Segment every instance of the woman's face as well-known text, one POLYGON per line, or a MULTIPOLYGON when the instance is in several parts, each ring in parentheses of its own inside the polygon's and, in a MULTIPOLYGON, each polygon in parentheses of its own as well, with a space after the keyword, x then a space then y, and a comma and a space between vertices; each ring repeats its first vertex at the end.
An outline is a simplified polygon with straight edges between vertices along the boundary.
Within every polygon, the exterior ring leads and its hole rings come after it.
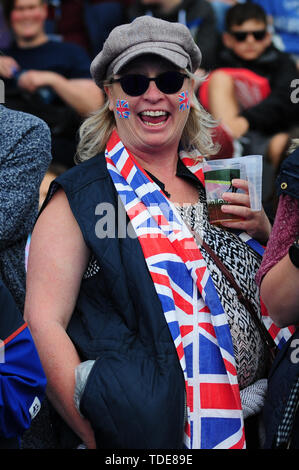
MULTIPOLYGON (((105 89, 109 99, 109 109, 114 112, 118 134, 125 146, 136 156, 140 156, 144 153, 149 154, 167 148, 169 152, 176 152, 190 111, 193 84, 191 79, 186 78, 181 88, 177 93, 171 94, 164 93, 158 89, 154 81, 150 81, 148 89, 141 96, 130 96, 125 93, 118 81, 105 89)), ((175 69, 171 64, 164 60, 152 58, 148 60, 143 58, 132 62, 122 75, 135 74, 141 74, 151 78, 175 69)))

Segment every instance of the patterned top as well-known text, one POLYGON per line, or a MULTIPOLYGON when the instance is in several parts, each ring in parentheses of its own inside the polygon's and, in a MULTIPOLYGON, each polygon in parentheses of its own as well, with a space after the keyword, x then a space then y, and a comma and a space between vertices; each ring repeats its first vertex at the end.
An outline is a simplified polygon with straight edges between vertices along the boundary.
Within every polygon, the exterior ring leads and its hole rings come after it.
MULTIPOLYGON (((236 235, 230 231, 209 224, 205 192, 200 186, 198 203, 194 205, 186 204, 178 208, 183 219, 216 253, 223 263, 233 275, 242 290, 251 301, 259 315, 260 314, 259 293, 255 281, 255 275, 260 265, 261 260, 258 254, 252 250, 236 235)), ((206 261, 215 286, 227 316, 232 336, 239 384, 241 390, 253 383, 265 375, 267 349, 249 313, 239 301, 234 289, 206 251, 200 248, 206 261)))

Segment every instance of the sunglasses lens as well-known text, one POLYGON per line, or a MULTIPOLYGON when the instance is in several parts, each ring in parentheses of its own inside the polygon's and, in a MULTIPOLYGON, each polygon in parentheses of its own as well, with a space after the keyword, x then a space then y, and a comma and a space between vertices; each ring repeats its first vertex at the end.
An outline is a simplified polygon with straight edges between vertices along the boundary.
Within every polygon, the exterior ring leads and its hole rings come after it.
POLYGON ((163 73, 157 77, 156 82, 157 86, 159 90, 166 94, 173 94, 178 92, 182 87, 184 80, 185 76, 179 72, 171 71, 163 73))
POLYGON ((241 42, 245 41, 247 37, 247 33, 245 32, 234 32, 232 33, 236 40, 240 42, 241 42))
POLYGON ((134 74, 130 74, 132 75, 126 75, 122 77, 121 77, 120 81, 123 91, 127 94, 131 96, 139 96, 143 94, 147 89, 149 84, 149 81, 147 77, 142 75, 134 74))
POLYGON ((155 81, 156 85, 160 91, 166 94, 173 94, 179 91, 182 86, 184 81, 185 75, 175 71, 169 71, 171 72, 166 72, 159 75, 154 79, 151 79, 143 75, 139 74, 134 74, 126 75, 120 78, 119 81, 124 92, 131 96, 139 96, 145 93, 149 86, 150 81, 153 80, 155 81))
POLYGON ((253 32, 254 38, 257 40, 262 40, 264 39, 266 35, 266 31, 262 30, 264 31, 259 31, 253 32))
POLYGON ((262 40, 265 38, 266 34, 266 30, 262 30, 258 31, 251 31, 253 32, 247 31, 235 31, 230 33, 235 37, 235 38, 237 41, 242 42, 246 40, 248 35, 250 35, 250 34, 254 36, 255 40, 262 40))

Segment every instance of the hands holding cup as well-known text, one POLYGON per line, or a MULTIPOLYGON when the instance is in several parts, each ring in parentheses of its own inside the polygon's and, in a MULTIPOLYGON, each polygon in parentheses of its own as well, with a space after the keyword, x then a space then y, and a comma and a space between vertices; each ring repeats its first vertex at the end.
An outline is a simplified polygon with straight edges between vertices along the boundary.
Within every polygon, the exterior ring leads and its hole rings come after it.
POLYGON ((271 230, 271 224, 263 209, 261 202, 262 178, 262 156, 258 155, 251 155, 249 156, 222 160, 206 161, 203 167, 209 216, 210 223, 228 228, 245 231, 252 237, 262 243, 266 243, 269 237, 271 230))
POLYGON ((252 210, 250 206, 250 201, 248 185, 248 181, 241 179, 233 179, 232 183, 234 187, 243 191, 244 192, 226 192, 222 194, 223 199, 228 203, 221 206, 221 211, 226 214, 231 214, 240 220, 234 221, 222 221, 221 225, 228 228, 237 229, 245 231, 252 237, 263 243, 267 241, 271 232, 271 224, 263 208, 260 211, 252 210))

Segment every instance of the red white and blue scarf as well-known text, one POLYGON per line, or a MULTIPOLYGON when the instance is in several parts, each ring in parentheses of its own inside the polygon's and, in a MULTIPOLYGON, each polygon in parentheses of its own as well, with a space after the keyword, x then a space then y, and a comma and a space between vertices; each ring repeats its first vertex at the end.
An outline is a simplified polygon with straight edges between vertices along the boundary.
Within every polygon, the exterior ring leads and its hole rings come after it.
MULTIPOLYGON (((187 413, 184 432, 184 444, 187 448, 208 449, 240 449, 245 448, 244 424, 232 340, 227 318, 203 257, 191 234, 179 215, 175 207, 158 186, 137 163, 133 156, 124 146, 114 130, 107 145, 106 152, 107 167, 133 227, 137 235, 172 337, 185 378, 187 413)), ((197 163, 186 155, 180 155, 184 164, 203 182, 202 163, 197 163)), ((243 232, 241 238, 261 252, 262 247, 243 232)), ((279 331, 277 335, 278 341, 284 335, 279 331)))

